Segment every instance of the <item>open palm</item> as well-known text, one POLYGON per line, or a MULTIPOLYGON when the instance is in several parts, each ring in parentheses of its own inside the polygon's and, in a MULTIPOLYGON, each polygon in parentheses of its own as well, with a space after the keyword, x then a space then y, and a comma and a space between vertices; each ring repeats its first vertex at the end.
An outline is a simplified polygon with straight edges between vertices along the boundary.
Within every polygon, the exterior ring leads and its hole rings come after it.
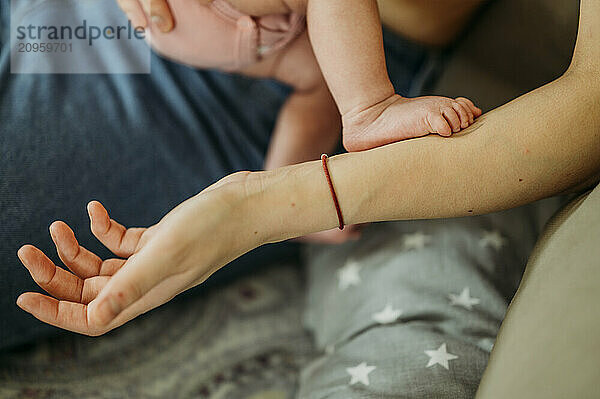
MULTIPOLYGON (((72 230, 64 222, 56 221, 50 227, 50 232, 60 258, 69 271, 57 266, 39 249, 31 245, 24 245, 18 252, 18 256, 37 284, 51 296, 31 292, 23 293, 16 302, 20 307, 42 321, 61 328, 88 335, 100 335, 153 308, 167 301, 189 285, 180 274, 172 274, 144 293, 128 307, 107 323, 102 323, 108 318, 98 317, 90 317, 90 308, 103 289, 130 264, 135 254, 139 253, 150 240, 159 225, 148 228, 126 228, 109 218, 108 213, 99 202, 93 201, 88 206, 92 232, 109 250, 119 257, 103 260, 95 254, 79 245, 72 230)), ((130 285, 125 292, 136 289, 135 285, 130 285)))

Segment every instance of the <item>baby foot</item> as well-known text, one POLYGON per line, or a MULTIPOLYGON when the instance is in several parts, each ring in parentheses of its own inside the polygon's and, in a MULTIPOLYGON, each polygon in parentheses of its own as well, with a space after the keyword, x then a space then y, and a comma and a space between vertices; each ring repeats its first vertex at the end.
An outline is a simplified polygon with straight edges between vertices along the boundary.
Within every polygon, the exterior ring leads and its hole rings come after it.
POLYGON ((410 98, 404 98, 398 95, 394 95, 383 101, 358 113, 343 115, 343 139, 344 147, 349 151, 361 151, 406 139, 424 136, 432 133, 447 137, 471 125, 477 117, 481 115, 482 111, 466 98, 460 97, 455 99, 433 96, 410 98))

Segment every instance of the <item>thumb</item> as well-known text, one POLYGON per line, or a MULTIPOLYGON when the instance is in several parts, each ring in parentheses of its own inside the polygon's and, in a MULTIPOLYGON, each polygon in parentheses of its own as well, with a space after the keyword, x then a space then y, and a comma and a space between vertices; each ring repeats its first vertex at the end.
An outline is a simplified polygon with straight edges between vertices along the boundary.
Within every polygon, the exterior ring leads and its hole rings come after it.
POLYGON ((102 327, 107 326, 125 310, 144 296, 153 288, 172 274, 169 267, 163 267, 166 263, 158 255, 148 252, 141 252, 129 258, 122 268, 113 275, 110 280, 101 291, 97 298, 88 304, 88 324, 93 326, 102 327))

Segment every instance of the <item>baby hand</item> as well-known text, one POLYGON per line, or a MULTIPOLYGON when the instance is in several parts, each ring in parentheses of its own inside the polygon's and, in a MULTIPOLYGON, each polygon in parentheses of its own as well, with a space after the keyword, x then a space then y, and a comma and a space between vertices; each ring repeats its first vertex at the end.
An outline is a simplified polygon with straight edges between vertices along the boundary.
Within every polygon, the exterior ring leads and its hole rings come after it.
POLYGON ((446 137, 470 126, 483 112, 466 98, 460 97, 455 99, 433 96, 410 98, 404 98, 398 95, 394 95, 385 100, 358 113, 343 115, 343 122, 344 127, 343 134, 344 147, 349 151, 361 151, 406 139, 424 136, 433 133, 446 137))

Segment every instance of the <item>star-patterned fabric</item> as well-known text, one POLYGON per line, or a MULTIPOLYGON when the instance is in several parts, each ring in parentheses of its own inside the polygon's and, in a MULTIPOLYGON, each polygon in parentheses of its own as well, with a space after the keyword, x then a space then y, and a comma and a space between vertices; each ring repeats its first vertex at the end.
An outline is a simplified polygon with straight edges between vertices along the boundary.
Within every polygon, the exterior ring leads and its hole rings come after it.
POLYGON ((474 396, 508 304, 517 287, 528 256, 545 222, 558 206, 558 201, 552 200, 492 215, 449 220, 398 222, 372 225, 365 229, 359 241, 329 247, 319 246, 310 247, 306 255, 308 266, 308 302, 304 322, 313 332, 318 345, 324 353, 303 371, 298 398, 302 399, 403 397, 418 398, 470 398, 474 396))

